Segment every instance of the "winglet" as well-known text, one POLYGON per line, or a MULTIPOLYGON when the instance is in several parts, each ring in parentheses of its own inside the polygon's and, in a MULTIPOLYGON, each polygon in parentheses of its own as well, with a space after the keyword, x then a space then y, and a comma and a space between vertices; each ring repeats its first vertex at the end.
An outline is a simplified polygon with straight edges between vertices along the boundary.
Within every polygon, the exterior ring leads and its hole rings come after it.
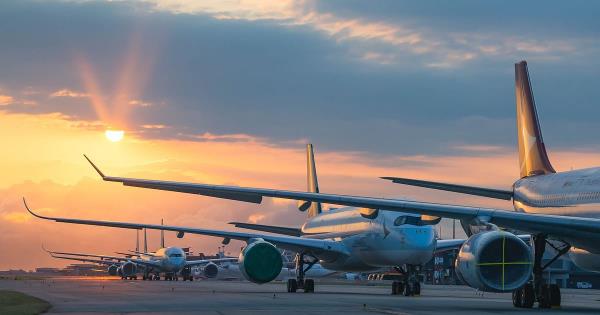
POLYGON ((26 209, 29 213, 36 217, 43 219, 50 219, 52 218, 42 216, 35 213, 29 208, 24 197, 23 198, 23 202, 26 209))
POLYGON ((41 246, 44 251, 48 253, 52 253, 52 252, 46 249, 43 243, 42 244, 41 246))
POLYGON ((103 179, 106 177, 98 167, 84 154, 83 156, 85 157, 85 158, 97 172, 103 179))

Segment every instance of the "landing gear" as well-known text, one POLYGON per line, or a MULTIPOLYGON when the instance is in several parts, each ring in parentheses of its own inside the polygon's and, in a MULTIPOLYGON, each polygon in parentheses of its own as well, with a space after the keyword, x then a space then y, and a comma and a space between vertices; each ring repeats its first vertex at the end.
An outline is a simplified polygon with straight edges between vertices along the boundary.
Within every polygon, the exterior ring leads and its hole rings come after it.
POLYGON ((189 267, 185 267, 181 272, 182 279, 183 281, 190 280, 188 281, 193 281, 193 276, 192 272, 191 267, 187 266, 189 267))
POLYGON ((562 247, 557 247, 552 243, 548 242, 545 234, 532 235, 531 241, 534 255, 533 278, 532 283, 528 283, 519 289, 513 292, 513 306, 521 308, 529 308, 533 307, 534 303, 538 302, 539 308, 555 308, 560 307, 561 303, 560 287, 556 284, 547 284, 543 277, 543 271, 561 256, 568 252, 571 246, 564 242, 562 247), (549 261, 542 266, 542 258, 545 251, 546 243, 556 250, 557 254, 549 261))
POLYGON ((294 293, 299 289, 301 289, 306 293, 314 293, 314 279, 305 279, 305 273, 313 267, 313 265, 319 260, 313 258, 306 268, 304 267, 305 263, 304 259, 305 255, 304 253, 300 253, 296 255, 296 279, 288 279, 287 286, 287 292, 294 293))
POLYGON ((397 281, 393 281, 392 286, 392 295, 416 296, 420 295, 421 287, 418 274, 418 266, 412 265, 406 265, 405 268, 401 267, 394 268, 402 274, 401 280, 397 281))

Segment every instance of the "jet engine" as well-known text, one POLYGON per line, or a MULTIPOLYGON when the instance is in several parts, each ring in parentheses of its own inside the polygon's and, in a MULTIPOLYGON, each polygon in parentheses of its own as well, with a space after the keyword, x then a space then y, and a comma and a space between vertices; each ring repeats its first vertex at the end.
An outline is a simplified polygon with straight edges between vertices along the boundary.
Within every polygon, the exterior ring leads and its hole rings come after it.
POLYGON ((111 276, 116 276, 118 273, 118 269, 120 268, 116 265, 110 265, 108 268, 108 274, 111 276))
POLYGON ((281 272, 283 264, 281 254, 277 248, 272 244, 261 239, 257 239, 242 250, 239 257, 239 268, 244 278, 254 283, 261 284, 269 282, 275 279, 281 272))
POLYGON ((458 276, 463 282, 472 287, 486 292, 509 292, 518 289, 528 281, 532 273, 533 266, 531 249, 523 240, 511 233, 500 231, 490 231, 472 235, 461 247, 455 263, 455 269, 458 276))
POLYGON ((125 263, 124 263, 121 268, 122 271, 122 275, 126 277, 134 276, 137 272, 137 266, 135 263, 129 261, 125 263))
POLYGON ((203 269, 203 275, 207 278, 215 278, 218 274, 218 267, 216 264, 212 263, 209 263, 205 265, 203 269))

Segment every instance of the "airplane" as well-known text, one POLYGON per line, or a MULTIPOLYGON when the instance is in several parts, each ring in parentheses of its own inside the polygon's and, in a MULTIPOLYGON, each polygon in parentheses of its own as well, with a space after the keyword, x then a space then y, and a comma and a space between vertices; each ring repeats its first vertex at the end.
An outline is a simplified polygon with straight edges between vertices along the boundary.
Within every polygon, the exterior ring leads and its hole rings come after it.
MULTIPOLYGON (((283 263, 279 249, 296 252, 296 277, 287 281, 287 292, 295 292, 299 289, 305 292, 314 292, 314 279, 306 278, 306 274, 317 263, 329 270, 344 272, 356 272, 377 271, 384 267, 396 268, 404 275, 403 279, 392 282, 392 294, 410 296, 420 294, 421 288, 418 269, 432 258, 436 250, 443 250, 449 247, 458 248, 465 240, 437 240, 434 226, 440 219, 412 214, 350 207, 322 211, 321 203, 299 203, 299 210, 307 212, 308 217, 301 228, 288 228, 242 223, 236 223, 241 227, 278 234, 276 235, 222 231, 197 228, 103 221, 83 220, 42 216, 34 213, 25 205, 30 213, 40 218, 60 222, 137 229, 153 229, 175 231, 178 237, 183 237, 185 233, 206 235, 223 238, 223 243, 227 244, 232 239, 245 241, 247 244, 240 253, 238 265, 245 279, 258 284, 273 281, 281 272, 283 263)), ((319 189, 312 145, 307 145, 307 186, 309 192, 319 194, 319 189)), ((228 198, 237 198, 233 195, 224 194, 228 198)))
POLYGON ((126 186, 181 192, 252 203, 261 203, 263 197, 298 200, 302 211, 316 204, 323 203, 359 207, 361 213, 372 213, 376 221, 379 208, 390 212, 413 213, 423 216, 445 217, 461 220, 464 227, 483 226, 481 233, 471 234, 460 250, 455 266, 458 274, 468 285, 481 291, 512 292, 514 307, 530 308, 537 302, 540 308, 559 307, 561 302, 560 288, 556 285, 546 283, 543 277, 544 269, 567 252, 575 264, 585 270, 600 271, 600 208, 600 167, 556 173, 550 162, 542 138, 526 62, 515 63, 517 124, 521 178, 515 182, 511 190, 500 190, 477 187, 435 183, 429 185, 442 187, 448 190, 513 201, 514 211, 500 209, 383 198, 322 193, 221 185, 141 179, 106 176, 86 157, 103 180, 121 183, 126 186), (557 253, 548 263, 542 264, 546 243, 554 247, 557 253), (531 235, 530 246, 514 234, 499 228, 522 231, 531 235))
POLYGON ((147 252, 147 241, 146 232, 144 229, 144 251, 132 256, 126 257, 80 253, 50 251, 42 248, 54 258, 72 260, 95 263, 109 266, 108 271, 109 275, 119 275, 123 279, 137 280, 137 273, 141 270, 143 274, 142 280, 160 280, 160 273, 165 273, 164 280, 173 280, 178 281, 178 274, 181 274, 184 281, 188 280, 193 282, 192 267, 200 267, 200 271, 207 277, 212 277, 216 276, 217 264, 215 263, 237 261, 237 258, 226 257, 214 259, 208 259, 188 261, 184 251, 179 247, 165 247, 164 238, 164 232, 161 230, 161 246, 156 252, 147 252))

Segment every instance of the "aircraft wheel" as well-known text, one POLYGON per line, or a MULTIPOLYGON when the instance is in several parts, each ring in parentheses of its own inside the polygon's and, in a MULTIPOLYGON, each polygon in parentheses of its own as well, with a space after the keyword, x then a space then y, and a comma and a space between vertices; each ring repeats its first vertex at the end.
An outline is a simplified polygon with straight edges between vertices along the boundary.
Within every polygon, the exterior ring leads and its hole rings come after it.
POLYGON ((305 279, 304 284, 304 292, 307 293, 314 293, 314 280, 312 279, 305 279))
POLYGON ((513 306, 518 307, 516 308, 521 308, 523 307, 522 298, 522 288, 520 288, 512 292, 512 298, 513 306))
POLYGON ((420 282, 415 282, 414 284, 413 291, 413 295, 421 296, 420 295, 421 291, 421 287, 420 282))
POLYGON ((294 293, 297 291, 297 283, 296 279, 288 279, 287 284, 287 292, 294 293))
POLYGON ((550 289, 549 285, 545 284, 544 284, 540 286, 540 290, 538 300, 538 304, 539 308, 549 308, 551 307, 550 298, 550 289))
POLYGON ((561 298, 560 287, 556 284, 551 284, 549 288, 549 296, 550 306, 553 308, 559 308, 561 305, 561 298))
POLYGON ((394 281, 392 284, 392 295, 399 295, 403 294, 404 288, 404 283, 400 281, 394 281))
POLYGON ((521 293, 521 304, 523 308, 532 308, 534 304, 535 300, 535 295, 532 284, 528 283, 520 289, 521 293))
POLYGON ((403 289, 404 289, 403 291, 403 295, 406 296, 411 296, 412 294, 412 282, 411 284, 410 282, 406 284, 403 289))

